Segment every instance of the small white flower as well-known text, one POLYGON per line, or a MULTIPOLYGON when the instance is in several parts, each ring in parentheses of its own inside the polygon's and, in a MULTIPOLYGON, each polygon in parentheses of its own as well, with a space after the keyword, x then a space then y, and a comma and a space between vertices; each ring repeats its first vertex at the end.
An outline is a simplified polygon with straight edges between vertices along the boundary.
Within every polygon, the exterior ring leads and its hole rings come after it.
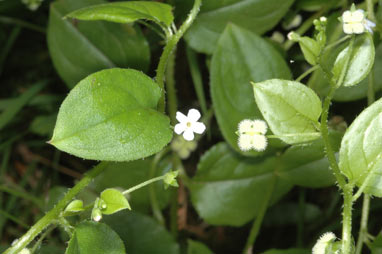
POLYGON ((199 111, 195 109, 190 109, 188 112, 187 116, 178 111, 176 114, 176 118, 179 122, 180 123, 176 124, 174 129, 175 133, 179 135, 183 133, 183 136, 185 140, 190 141, 194 139, 194 133, 201 134, 205 131, 206 127, 202 122, 198 122, 199 118, 200 119, 201 115, 199 111))
POLYGON ((365 32, 365 30, 369 31, 371 33, 373 32, 372 29, 375 25, 374 23, 367 19, 366 19, 364 11, 359 9, 360 10, 355 10, 345 11, 342 16, 343 25, 343 29, 344 33, 349 34, 361 34, 365 32))
POLYGON ((318 240, 314 246, 312 250, 312 254, 325 254, 326 252, 326 250, 329 244, 333 242, 336 238, 335 234, 331 232, 326 232, 328 233, 324 233, 318 240))
POLYGON ((239 137, 238 140, 238 144, 239 148, 243 151, 248 151, 252 149, 259 151, 264 151, 268 144, 267 139, 265 135, 267 131, 267 124, 262 120, 253 120, 245 119, 239 123, 238 128, 238 133, 239 137))
POLYGON ((324 16, 320 17, 320 19, 321 22, 326 22, 327 20, 328 19, 324 16))

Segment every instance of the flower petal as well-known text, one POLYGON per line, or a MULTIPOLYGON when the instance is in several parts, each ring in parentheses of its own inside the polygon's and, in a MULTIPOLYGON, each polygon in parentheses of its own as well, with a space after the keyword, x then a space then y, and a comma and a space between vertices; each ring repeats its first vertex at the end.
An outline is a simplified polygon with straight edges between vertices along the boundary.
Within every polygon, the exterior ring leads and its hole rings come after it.
POLYGON ((356 24, 352 24, 352 27, 353 33, 357 34, 361 34, 365 32, 365 28, 363 24, 361 23, 354 23, 356 24))
POLYGON ((254 120, 253 123, 253 128, 255 132, 263 134, 266 134, 268 126, 267 128, 267 126, 266 122, 262 120, 254 120))
POLYGON ((194 135, 193 131, 189 128, 185 130, 183 134, 184 139, 188 141, 192 141, 194 139, 194 135))
POLYGON ((353 12, 352 13, 352 21, 350 22, 362 22, 365 17, 364 11, 362 10, 357 10, 353 12))
POLYGON ((188 115, 187 116, 189 120, 195 122, 199 120, 201 116, 200 112, 198 110, 194 109, 190 109, 188 112, 188 115))
POLYGON ((178 111, 176 114, 176 119, 181 123, 185 123, 189 121, 187 116, 182 113, 178 111))
POLYGON ((181 122, 181 123, 176 124, 174 130, 175 133, 179 135, 186 130, 187 126, 186 127, 186 123, 181 122))
POLYGON ((245 119, 240 122, 238 126, 238 130, 240 134, 247 132, 251 132, 253 131, 253 127, 254 121, 247 119, 245 119))
POLYGON ((252 147, 251 137, 252 138, 250 135, 243 134, 239 136, 238 141, 238 147, 241 149, 239 150, 245 151, 249 151, 252 147))
POLYGON ((345 11, 342 15, 342 19, 344 23, 346 23, 351 22, 352 18, 352 13, 349 11, 345 11))
POLYGON ((345 24, 344 22, 343 26, 343 30, 345 34, 351 34, 353 33, 352 24, 345 24))
POLYGON ((197 122, 193 123, 191 127, 193 132, 198 133, 196 134, 201 134, 205 131, 206 127, 204 124, 205 123, 200 122, 197 122))
POLYGON ((268 142, 267 143, 267 138, 263 135, 257 135, 257 134, 252 136, 252 148, 260 152, 265 150, 267 146, 268 142))

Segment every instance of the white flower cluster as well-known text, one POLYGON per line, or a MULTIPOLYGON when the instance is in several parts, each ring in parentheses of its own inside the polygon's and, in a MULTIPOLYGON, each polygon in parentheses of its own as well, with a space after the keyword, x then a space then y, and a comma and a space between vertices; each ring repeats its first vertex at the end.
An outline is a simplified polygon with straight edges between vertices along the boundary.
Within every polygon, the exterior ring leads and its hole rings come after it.
POLYGON ((360 9, 356 10, 353 7, 353 10, 347 11, 345 11, 342 15, 343 29, 344 33, 349 34, 361 34, 365 32, 366 30, 371 33, 373 33, 372 28, 376 26, 376 24, 367 19, 364 11, 360 9))
POLYGON ((238 133, 239 137, 238 140, 238 144, 239 148, 243 151, 248 151, 252 149, 260 152, 265 150, 268 144, 267 139, 265 135, 267 131, 267 124, 262 120, 253 120, 245 119, 239 123, 238 128, 238 133))
POLYGON ((192 141, 194 138, 194 133, 201 134, 205 131, 206 127, 202 122, 198 122, 199 118, 200 120, 201 115, 199 111, 195 109, 190 109, 188 112, 187 116, 178 111, 176 114, 176 118, 179 122, 180 123, 176 124, 174 129, 175 133, 179 135, 183 133, 183 138, 188 141, 192 141))
POLYGON ((318 240, 314 246, 312 250, 312 254, 324 254, 326 253, 326 249, 330 243, 332 243, 336 238, 335 234, 331 232, 327 232, 322 235, 321 236, 318 240))

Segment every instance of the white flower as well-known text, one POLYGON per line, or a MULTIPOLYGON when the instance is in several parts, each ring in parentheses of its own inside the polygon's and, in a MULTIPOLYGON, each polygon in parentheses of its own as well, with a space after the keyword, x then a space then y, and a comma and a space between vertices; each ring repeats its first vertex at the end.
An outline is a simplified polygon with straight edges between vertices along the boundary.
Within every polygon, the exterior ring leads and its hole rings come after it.
POLYGON ((323 17, 320 17, 320 21, 323 22, 327 22, 327 18, 325 16, 321 16, 323 17))
POLYGON ((336 238, 335 234, 331 232, 326 232, 328 233, 324 233, 318 240, 314 246, 312 250, 312 254, 325 254, 326 252, 326 250, 329 244, 333 242, 336 238))
POLYGON ((349 34, 361 34, 365 32, 365 30, 369 31, 371 33, 373 32, 372 29, 375 25, 374 23, 367 19, 366 19, 364 11, 359 9, 360 10, 355 10, 345 11, 342 16, 343 25, 343 29, 344 33, 349 34))
POLYGON ((194 139, 194 132, 198 134, 202 134, 205 131, 206 127, 202 122, 198 122, 199 118, 200 119, 201 115, 199 111, 195 109, 190 109, 188 112, 187 116, 178 111, 176 114, 176 118, 179 122, 180 123, 176 124, 174 129, 175 133, 179 135, 183 133, 183 136, 185 140, 190 141, 194 139))
POLYGON ((239 148, 243 151, 248 151, 252 149, 259 151, 264 151, 268 144, 267 139, 265 135, 267 131, 267 124, 262 120, 253 120, 245 119, 239 123, 238 128, 238 133, 239 137, 238 140, 238 144, 239 148))

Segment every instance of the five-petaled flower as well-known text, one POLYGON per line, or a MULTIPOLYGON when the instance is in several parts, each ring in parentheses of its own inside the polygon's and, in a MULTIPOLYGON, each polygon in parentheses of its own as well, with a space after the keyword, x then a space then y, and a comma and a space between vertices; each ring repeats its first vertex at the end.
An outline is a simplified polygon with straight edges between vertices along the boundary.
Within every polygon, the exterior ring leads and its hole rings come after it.
POLYGON ((365 30, 370 31, 368 32, 373 33, 372 28, 376 26, 373 22, 367 19, 364 11, 360 9, 356 10, 353 6, 351 11, 345 11, 342 15, 343 29, 344 33, 349 34, 361 34, 365 32, 365 30))
POLYGON ((322 235, 321 236, 318 240, 314 246, 312 250, 312 254, 323 254, 327 253, 328 245, 332 244, 336 239, 336 238, 335 234, 331 232, 327 232, 322 235))
POLYGON ((200 119, 201 115, 199 111, 195 109, 190 109, 188 112, 187 116, 178 111, 176 114, 176 118, 179 122, 180 123, 176 124, 174 129, 175 133, 179 135, 183 133, 183 136, 185 140, 190 141, 194 139, 194 133, 201 134, 205 131, 206 127, 202 122, 198 122, 199 118, 200 119))
POLYGON ((245 119, 239 123, 238 128, 238 133, 239 137, 238 140, 238 144, 239 148, 243 151, 248 151, 252 149, 259 151, 264 151, 266 148, 268 143, 265 135, 267 131, 267 124, 262 120, 253 120, 245 119))

